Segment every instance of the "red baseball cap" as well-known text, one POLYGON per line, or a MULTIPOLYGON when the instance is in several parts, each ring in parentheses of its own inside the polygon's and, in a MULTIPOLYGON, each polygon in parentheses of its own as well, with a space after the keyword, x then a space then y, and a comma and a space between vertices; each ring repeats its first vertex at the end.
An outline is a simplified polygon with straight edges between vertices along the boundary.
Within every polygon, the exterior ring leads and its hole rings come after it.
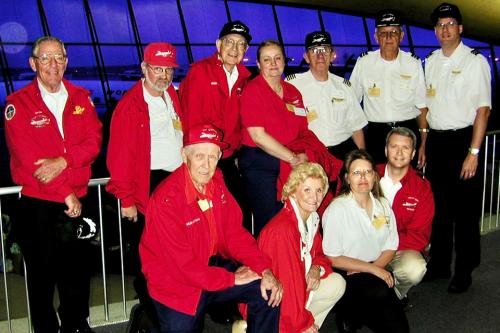
POLYGON ((151 65, 155 66, 174 67, 179 67, 176 61, 176 50, 174 46, 168 43, 162 42, 157 42, 148 44, 144 51, 144 62, 151 65))
POLYGON ((210 124, 205 124, 201 125, 197 125, 190 128, 187 133, 183 136, 184 146, 200 143, 212 143, 217 145, 223 150, 228 148, 229 144, 222 141, 223 133, 216 127, 210 124))

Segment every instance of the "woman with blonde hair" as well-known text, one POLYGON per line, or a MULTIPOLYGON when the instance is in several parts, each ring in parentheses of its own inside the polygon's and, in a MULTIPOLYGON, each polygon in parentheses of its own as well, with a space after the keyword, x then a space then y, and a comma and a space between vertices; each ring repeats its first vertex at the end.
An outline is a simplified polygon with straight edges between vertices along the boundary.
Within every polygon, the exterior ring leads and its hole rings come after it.
POLYGON ((316 211, 320 205, 328 189, 328 179, 322 167, 316 163, 305 162, 295 167, 290 174, 282 192, 282 198, 284 206, 262 231, 258 240, 259 247, 272 261, 272 270, 283 286, 283 295, 280 312, 280 333, 317 333, 327 315, 334 305, 343 295, 345 288, 345 280, 338 274, 332 272, 330 262, 324 254, 322 248, 322 241, 318 230, 320 219, 316 211))

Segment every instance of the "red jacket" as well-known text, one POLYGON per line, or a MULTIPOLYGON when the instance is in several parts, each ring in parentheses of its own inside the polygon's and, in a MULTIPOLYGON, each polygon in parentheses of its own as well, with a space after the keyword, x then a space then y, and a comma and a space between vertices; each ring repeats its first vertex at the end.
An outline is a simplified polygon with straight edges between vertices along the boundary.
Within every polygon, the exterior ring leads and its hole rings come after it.
MULTIPOLYGON (((150 188, 151 142, 149 111, 148 106, 144 99, 142 80, 140 80, 122 97, 113 113, 110 129, 110 138, 107 155, 107 166, 110 173, 110 180, 105 189, 121 200, 122 207, 128 207, 135 205, 140 212, 145 214, 149 198, 150 188)), ((178 97, 174 87, 170 85, 167 91, 172 101, 176 113, 182 119, 178 97)))
MULTIPOLYGON (((272 259, 272 270, 277 279, 283 284, 283 296, 280 309, 280 333, 301 333, 310 327, 314 324, 314 319, 312 315, 305 307, 309 294, 306 290, 307 286, 305 276, 306 275, 304 263, 301 259, 300 247, 301 237, 298 228, 298 222, 294 211, 290 201, 287 201, 284 207, 265 227, 260 234, 258 241, 259 248, 272 259)), ((326 278, 332 271, 331 264, 324 254, 322 247, 322 240, 319 231, 315 235, 314 242, 311 251, 312 265, 320 265, 326 271, 322 278, 326 278)))
MULTIPOLYGON (((405 250, 409 249, 422 252, 429 243, 435 206, 432 190, 429 182, 416 173, 416 171, 410 166, 407 173, 401 180, 402 187, 395 196, 392 207, 396 218, 399 240, 398 250, 405 250)), ((384 177, 386 164, 381 164, 376 167, 380 175, 384 177)))
POLYGON ((247 130, 248 127, 263 127, 267 133, 283 145, 287 145, 298 138, 304 131, 309 131, 307 121, 306 114, 301 94, 294 86, 287 82, 281 79, 281 84, 283 91, 283 99, 276 94, 265 80, 263 76, 260 75, 255 78, 246 86, 241 102, 241 115, 243 130, 242 144, 252 147, 257 147, 247 130), (302 111, 301 116, 299 111, 302 111))
POLYGON ((241 140, 241 130, 239 110, 239 101, 244 87, 250 75, 250 73, 243 64, 238 64, 237 69, 239 74, 238 78, 231 91, 230 96, 225 72, 223 68, 222 61, 218 59, 218 55, 216 52, 214 55, 192 64, 190 70, 180 86, 180 95, 182 108, 185 116, 183 120, 183 128, 185 132, 192 126, 199 124, 203 124, 210 123, 222 130, 224 134, 224 141, 230 144, 229 149, 225 150, 223 157, 231 156, 235 150, 239 148, 241 140))
POLYGON ((88 183, 91 175, 91 164, 99 153, 102 139, 101 124, 96 113, 88 91, 63 79, 64 85, 68 93, 68 97, 63 114, 64 140, 59 130, 56 119, 44 103, 38 85, 36 77, 33 82, 7 97, 6 103, 5 128, 7 143, 11 157, 10 164, 13 181, 17 184, 22 186, 22 194, 40 199, 63 203, 65 198, 73 192, 79 197, 86 195, 88 183), (47 184, 40 183, 33 175, 38 166, 33 163, 41 158, 54 158, 63 156, 67 163, 67 168, 57 177, 47 184))
MULTIPOLYGON (((175 310, 191 315, 195 314, 202 291, 217 291, 234 286, 234 274, 220 267, 207 266, 211 253, 208 221, 198 205, 196 196, 190 195, 186 183, 185 173, 189 171, 184 163, 157 187, 150 199, 146 216, 146 223, 140 245, 140 254, 143 271, 147 280, 148 289, 153 299, 175 310)), ((217 253, 247 266, 259 274, 270 266, 270 260, 259 251, 255 240, 242 226, 242 213, 236 202, 224 184, 221 171, 218 169, 212 180, 214 189, 212 198, 214 219, 217 231, 217 253)))

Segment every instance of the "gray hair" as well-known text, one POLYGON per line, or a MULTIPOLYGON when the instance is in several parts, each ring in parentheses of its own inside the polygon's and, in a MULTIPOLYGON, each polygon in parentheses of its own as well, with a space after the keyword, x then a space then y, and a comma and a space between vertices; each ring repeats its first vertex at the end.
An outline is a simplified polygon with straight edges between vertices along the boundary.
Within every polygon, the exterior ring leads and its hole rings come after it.
POLYGON ((415 134, 411 129, 404 127, 396 127, 391 129, 391 131, 387 134, 386 139, 386 147, 388 146, 389 140, 391 136, 395 134, 407 137, 411 139, 412 141, 413 150, 417 149, 416 148, 417 139, 415 134))
POLYGON ((61 47, 63 51, 63 55, 66 57, 67 55, 65 46, 63 41, 58 38, 51 36, 42 36, 35 41, 32 47, 31 53, 31 57, 37 57, 37 54, 39 50, 41 44, 45 42, 54 42, 58 43, 61 47))

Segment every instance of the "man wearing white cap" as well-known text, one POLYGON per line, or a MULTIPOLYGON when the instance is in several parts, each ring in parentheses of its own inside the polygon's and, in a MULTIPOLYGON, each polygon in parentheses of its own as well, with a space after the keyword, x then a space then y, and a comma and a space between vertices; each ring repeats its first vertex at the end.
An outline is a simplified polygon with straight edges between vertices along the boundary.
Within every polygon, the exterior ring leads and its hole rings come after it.
MULTIPOLYGON (((172 84, 174 69, 179 66, 176 61, 176 49, 169 43, 157 42, 149 44, 145 49, 144 58, 141 67, 144 77, 133 86, 122 98, 113 113, 110 130, 110 138, 107 157, 107 164, 111 177, 106 189, 121 200, 121 216, 129 222, 125 226, 125 232, 129 234, 132 272, 136 275, 134 286, 141 302, 145 306, 147 314, 154 323, 156 313, 147 292, 145 280, 141 272, 138 250, 139 242, 144 226, 144 216, 150 195, 158 184, 182 163, 181 152, 183 134, 182 130, 180 106, 176 92, 172 84)), ((141 321, 140 314, 141 307, 137 307, 131 316, 131 331, 135 330, 141 321)))
POLYGON ((248 304, 248 332, 278 332, 279 306, 282 296, 282 287, 270 270, 271 261, 258 250, 256 241, 242 226, 242 213, 237 203, 225 185, 217 164, 228 144, 222 141, 222 132, 209 124, 192 126, 185 134, 182 152, 183 164, 167 179, 159 185, 150 200, 147 212, 147 221, 140 245, 142 268, 148 283, 148 288, 157 311, 162 332, 200 332, 207 305, 230 301, 248 304), (221 265, 220 256, 235 262, 221 265), (236 263, 244 265, 238 268, 236 263))

